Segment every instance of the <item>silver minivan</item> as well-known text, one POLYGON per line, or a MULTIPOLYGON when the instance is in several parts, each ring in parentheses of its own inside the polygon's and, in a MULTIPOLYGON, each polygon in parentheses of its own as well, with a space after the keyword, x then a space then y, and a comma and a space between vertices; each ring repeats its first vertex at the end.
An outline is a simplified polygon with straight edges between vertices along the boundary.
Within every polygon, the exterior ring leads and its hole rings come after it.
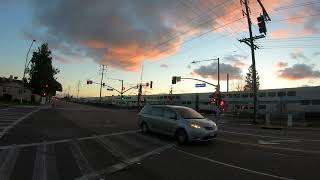
POLYGON ((142 133, 154 132, 163 134, 175 137, 178 143, 182 144, 189 141, 208 141, 213 139, 217 134, 218 129, 216 123, 204 117, 196 111, 188 107, 181 106, 165 105, 146 105, 139 113, 138 125, 142 133))

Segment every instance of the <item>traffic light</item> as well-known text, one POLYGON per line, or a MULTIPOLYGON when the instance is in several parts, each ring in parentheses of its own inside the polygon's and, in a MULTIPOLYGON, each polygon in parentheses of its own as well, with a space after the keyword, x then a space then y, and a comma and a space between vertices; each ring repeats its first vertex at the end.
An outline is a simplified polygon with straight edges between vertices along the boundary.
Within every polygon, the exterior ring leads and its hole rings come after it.
POLYGON ((92 81, 91 80, 87 80, 87 85, 92 84, 92 81))
POLYGON ((266 34, 267 31, 264 17, 265 16, 261 15, 257 18, 259 28, 259 32, 262 33, 266 34))
POLYGON ((147 88, 149 85, 149 83, 146 83, 147 88))
POLYGON ((150 87, 151 89, 153 85, 153 81, 150 81, 150 87))
POLYGON ((220 102, 220 107, 223 108, 224 108, 225 103, 222 99, 220 102))
POLYGON ((177 78, 178 77, 174 76, 172 78, 172 84, 176 84, 177 80, 177 78))
POLYGON ((102 86, 105 86, 105 83, 102 83, 102 86))

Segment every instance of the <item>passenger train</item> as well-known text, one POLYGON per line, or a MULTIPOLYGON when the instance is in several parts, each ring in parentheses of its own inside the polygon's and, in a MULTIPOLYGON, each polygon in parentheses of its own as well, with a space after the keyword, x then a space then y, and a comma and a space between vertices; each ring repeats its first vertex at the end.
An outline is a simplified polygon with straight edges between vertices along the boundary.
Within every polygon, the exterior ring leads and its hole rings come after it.
MULTIPOLYGON (((320 86, 314 86, 312 87, 302 87, 294 88, 274 89, 258 90, 258 104, 257 108, 259 114, 274 113, 320 113, 320 86)), ((186 106, 190 107, 198 111, 211 111, 216 108, 213 102, 212 104, 212 93, 198 93, 176 94, 168 95, 170 94, 146 95, 142 96, 142 100, 143 104, 170 104, 186 106)), ((253 93, 244 91, 233 91, 231 92, 222 92, 223 99, 225 103, 224 112, 227 113, 233 113, 245 111, 253 111, 253 93)), ((137 96, 124 96, 121 100, 121 96, 109 96, 103 98, 103 103, 130 107, 137 106, 137 96)), ((91 99, 91 101, 97 101, 97 99, 91 99)))

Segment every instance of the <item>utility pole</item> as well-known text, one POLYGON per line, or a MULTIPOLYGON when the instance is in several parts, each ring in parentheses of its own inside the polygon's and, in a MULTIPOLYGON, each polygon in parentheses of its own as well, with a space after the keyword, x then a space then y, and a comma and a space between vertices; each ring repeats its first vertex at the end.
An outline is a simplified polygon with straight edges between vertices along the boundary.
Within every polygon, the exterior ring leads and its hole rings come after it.
POLYGON ((104 75, 105 65, 102 65, 102 72, 101 76, 100 89, 100 96, 99 101, 101 104, 102 87, 102 84, 104 75))
POLYGON ((138 106, 140 110, 141 105, 140 100, 141 100, 142 90, 142 83, 143 73, 144 63, 142 63, 141 72, 140 83, 138 91, 138 106))
POLYGON ((227 92, 229 92, 229 73, 227 73, 227 92))
POLYGON ((80 80, 78 81, 77 90, 77 99, 79 99, 79 92, 80 84, 80 80))
MULTIPOLYGON (((245 4, 244 5, 245 7, 245 11, 246 12, 242 11, 244 16, 245 14, 247 18, 247 20, 249 31, 249 38, 245 38, 238 41, 243 42, 250 46, 251 50, 252 63, 253 75, 252 73, 253 79, 253 102, 254 108, 253 121, 252 123, 256 124, 257 112, 257 100, 256 73, 255 53, 254 50, 260 48, 254 44, 254 40, 266 37, 263 35, 253 37, 252 28, 252 22, 250 16, 251 11, 250 10, 249 4, 249 0, 240 0, 241 5, 245 4)), ((257 0, 262 9, 263 13, 263 23, 266 19, 266 21, 271 21, 271 20, 264 7, 260 0, 257 0)), ((264 30, 260 30, 260 24, 259 26, 259 30, 261 34, 262 32, 266 34, 266 30, 264 26, 264 30)))
POLYGON ((221 59, 217 58, 218 64, 218 89, 220 92, 220 60, 221 59))

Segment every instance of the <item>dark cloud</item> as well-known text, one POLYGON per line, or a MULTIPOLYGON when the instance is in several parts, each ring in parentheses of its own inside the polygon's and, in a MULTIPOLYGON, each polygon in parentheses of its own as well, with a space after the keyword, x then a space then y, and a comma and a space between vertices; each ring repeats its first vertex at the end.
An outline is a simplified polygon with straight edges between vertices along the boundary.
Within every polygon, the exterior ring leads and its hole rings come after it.
MULTIPOLYGON (((242 71, 241 68, 235 66, 229 65, 231 64, 220 63, 220 80, 226 80, 227 74, 229 74, 229 79, 232 80, 237 79, 241 79, 241 75, 242 71)), ((209 78, 217 80, 217 76, 218 72, 217 62, 213 63, 209 64, 211 65, 205 66, 201 66, 198 68, 193 70, 192 74, 200 76, 204 78, 209 78)))
POLYGON ((161 64, 160 67, 163 68, 168 68, 168 65, 166 64, 161 64))
MULTIPOLYGON (((96 0, 57 0, 53 1, 43 0, 32 0, 33 10, 33 26, 39 28, 32 28, 32 31, 25 30, 26 37, 42 40, 49 43, 49 46, 60 53, 70 56, 76 56, 89 57, 100 63, 108 64, 114 67, 129 70, 134 70, 138 68, 143 59, 158 59, 176 52, 183 38, 205 30, 213 28, 216 23, 212 20, 205 24, 205 20, 212 19, 211 15, 202 14, 202 20, 194 12, 196 7, 204 9, 209 5, 206 1, 199 0, 186 3, 179 0, 110 0, 106 1, 96 0)), ((225 8, 215 9, 215 14, 222 15, 225 13, 225 8)), ((222 0, 209 3, 213 7, 222 2, 222 0)))
POLYGON ((289 63, 283 62, 278 62, 277 64, 276 62, 276 67, 281 69, 289 65, 287 64, 289 63))
POLYGON ((289 80, 309 79, 311 79, 320 78, 320 71, 316 70, 314 70, 312 65, 300 64, 295 64, 291 67, 287 67, 278 71, 278 77, 289 80))
MULTIPOLYGON (((155 60, 175 53, 184 39, 201 32, 210 30, 235 20, 235 17, 241 16, 241 11, 232 11, 239 7, 239 3, 227 2, 224 0, 194 0, 190 1, 176 0, 65 0, 31 0, 33 9, 33 20, 32 29, 26 30, 27 37, 36 39, 43 42, 48 42, 50 47, 55 51, 69 57, 91 58, 97 62, 110 65, 117 68, 128 70, 137 70, 143 60, 155 60), (231 11, 235 13, 228 13, 231 11)), ((279 1, 269 1, 265 3, 267 8, 273 7, 279 1)), ((242 32, 244 28, 240 28, 242 32)))
POLYGON ((229 62, 234 66, 242 68, 240 67, 244 67, 248 64, 244 63, 248 58, 248 56, 244 55, 236 54, 234 55, 227 55, 222 59, 226 62, 229 62))
POLYGON ((310 59, 306 56, 304 54, 302 51, 293 51, 295 52, 291 52, 290 55, 291 58, 298 60, 302 59, 303 60, 308 60, 310 59))

